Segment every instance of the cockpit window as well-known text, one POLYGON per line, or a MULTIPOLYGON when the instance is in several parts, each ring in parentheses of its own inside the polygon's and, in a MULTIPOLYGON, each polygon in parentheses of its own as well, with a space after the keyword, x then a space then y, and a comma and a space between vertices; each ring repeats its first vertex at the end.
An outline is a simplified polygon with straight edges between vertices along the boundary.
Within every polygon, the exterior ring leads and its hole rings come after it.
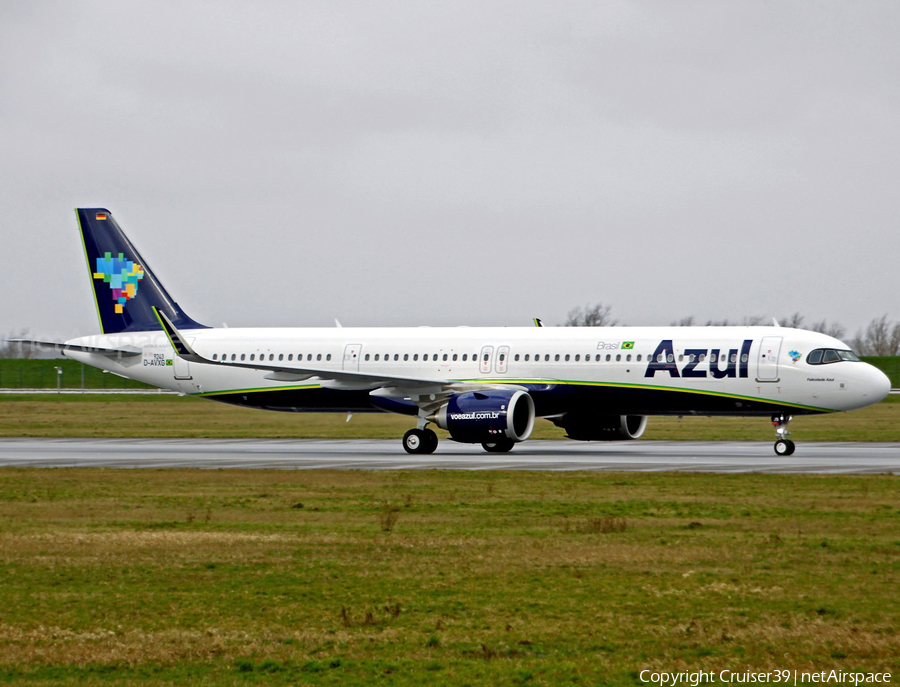
POLYGON ((817 349, 810 352, 807 357, 807 363, 813 365, 833 363, 843 361, 851 361, 855 362, 860 360, 857 355, 849 350, 821 349, 817 349))

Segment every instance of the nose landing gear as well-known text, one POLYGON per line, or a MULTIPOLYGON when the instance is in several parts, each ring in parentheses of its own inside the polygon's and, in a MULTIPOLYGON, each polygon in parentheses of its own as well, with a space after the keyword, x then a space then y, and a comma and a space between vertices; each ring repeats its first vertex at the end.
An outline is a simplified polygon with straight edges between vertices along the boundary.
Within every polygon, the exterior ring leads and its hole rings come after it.
POLYGON ((786 438, 790 433, 787 429, 787 425, 791 422, 792 416, 781 413, 772 415, 772 423, 775 428, 777 439, 774 445, 774 450, 777 455, 782 456, 788 456, 793 454, 795 450, 795 446, 794 442, 786 438))

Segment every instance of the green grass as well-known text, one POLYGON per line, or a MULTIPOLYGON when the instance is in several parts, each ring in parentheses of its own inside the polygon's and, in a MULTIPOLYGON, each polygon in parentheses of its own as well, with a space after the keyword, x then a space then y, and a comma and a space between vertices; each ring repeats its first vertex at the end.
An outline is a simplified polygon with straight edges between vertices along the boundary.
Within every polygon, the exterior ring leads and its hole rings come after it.
POLYGON ((635 685, 638 670, 854 670, 895 672, 900 668, 900 597, 900 484, 896 477, 486 472, 396 472, 1 469, 0 479, 0 681, 19 685, 242 684, 438 684, 635 685), (386 532, 385 512, 397 514, 386 532))
POLYGON ((106 373, 100 370, 73 360, 63 359, 44 360, 40 359, 0 359, 0 388, 27 389, 57 388, 58 380, 62 388, 82 388, 93 389, 111 389, 152 388, 145 384, 106 373), (58 375, 56 367, 62 368, 62 375, 58 375))
MULTIPOLYGON (((370 438, 398 439, 414 424, 410 417, 376 413, 355 414, 349 423, 345 414, 280 413, 239 408, 201 399, 172 396, 82 395, 0 395, 0 437, 181 437, 204 438, 370 438)), ((796 417, 791 426, 796 441, 900 441, 900 396, 890 396, 883 402, 858 411, 828 415, 796 417)), ((774 441, 774 433, 768 418, 650 417, 644 438, 652 440, 747 440, 774 441)), ((532 437, 536 439, 562 439, 565 433, 545 420, 537 420, 532 437)))

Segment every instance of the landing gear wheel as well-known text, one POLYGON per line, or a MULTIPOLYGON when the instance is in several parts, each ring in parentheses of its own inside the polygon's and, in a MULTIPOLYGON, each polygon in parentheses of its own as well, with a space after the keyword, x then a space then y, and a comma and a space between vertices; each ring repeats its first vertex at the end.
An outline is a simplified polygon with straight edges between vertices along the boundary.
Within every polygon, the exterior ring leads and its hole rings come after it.
POLYGON ((493 442, 485 442, 481 444, 485 451, 493 453, 503 453, 508 452, 514 447, 514 442, 507 438, 503 438, 493 442))
POLYGON ((775 453, 780 456, 789 456, 793 454, 795 450, 795 445, 793 441, 785 439, 780 439, 774 443, 774 447, 775 453))
POLYGON ((438 439, 436 434, 431 430, 426 429, 422 430, 418 429, 411 429, 405 433, 402 441, 403 447, 407 453, 414 454, 429 454, 434 452, 438 445, 438 439))
POLYGON ((795 450, 795 443, 785 437, 789 434, 787 427, 792 420, 792 416, 779 413, 772 416, 772 423, 775 428, 777 439, 774 445, 775 453, 780 456, 789 456, 793 454, 795 450))
POLYGON ((434 452, 438 446, 439 441, 435 432, 429 429, 424 429, 423 432, 426 444, 426 447, 423 453, 430 454, 434 452))

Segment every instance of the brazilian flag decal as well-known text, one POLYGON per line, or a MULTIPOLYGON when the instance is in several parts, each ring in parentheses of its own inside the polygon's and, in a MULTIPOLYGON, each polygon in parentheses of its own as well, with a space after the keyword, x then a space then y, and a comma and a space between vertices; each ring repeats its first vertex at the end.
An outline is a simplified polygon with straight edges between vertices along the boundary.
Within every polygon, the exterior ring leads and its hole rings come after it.
POLYGON ((634 347, 634 341, 626 341, 628 342, 623 342, 621 346, 622 349, 633 349, 634 347))
POLYGON ((173 366, 173 359, 166 359, 166 366, 173 366))

